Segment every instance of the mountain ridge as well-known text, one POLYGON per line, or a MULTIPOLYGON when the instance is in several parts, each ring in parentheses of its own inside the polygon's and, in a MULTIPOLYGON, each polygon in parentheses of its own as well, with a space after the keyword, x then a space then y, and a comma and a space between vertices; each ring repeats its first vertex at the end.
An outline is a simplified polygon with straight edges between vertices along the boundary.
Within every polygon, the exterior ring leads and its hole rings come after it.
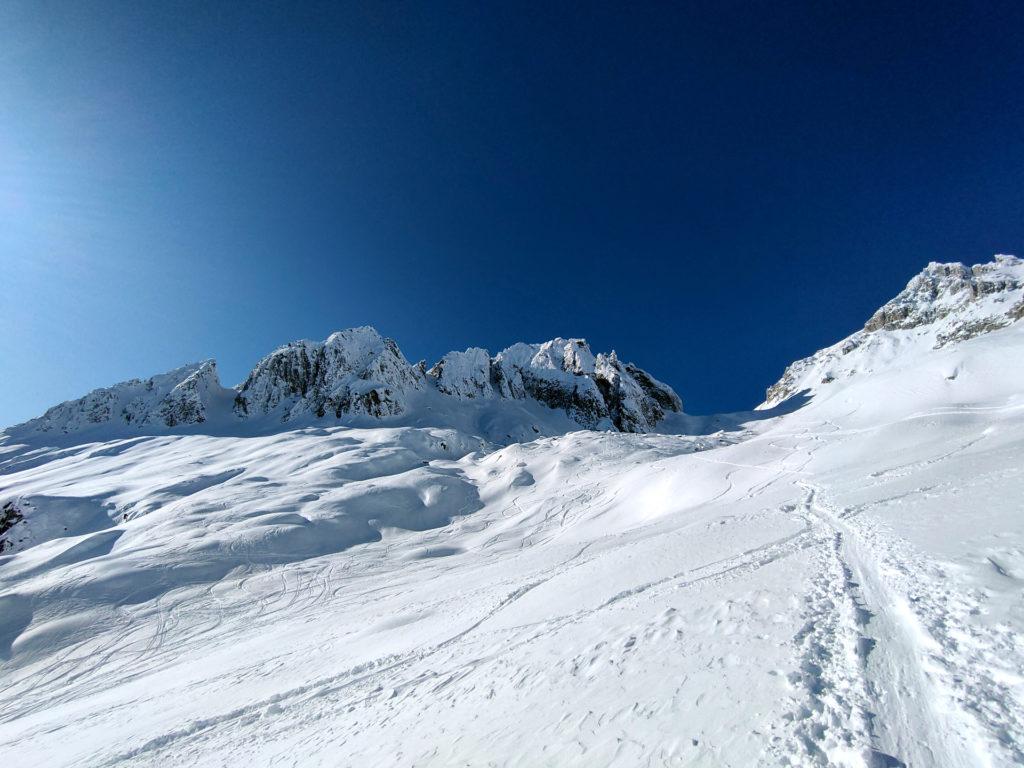
MULTIPOLYGON (((451 426, 457 409, 472 410, 486 421, 494 421, 493 411, 518 402, 531 411, 505 415, 500 431, 511 440, 538 434, 555 434, 574 428, 640 433, 657 431, 670 414, 683 414, 683 402, 673 389, 633 363, 622 363, 615 352, 593 354, 585 339, 557 337, 543 343, 515 343, 494 355, 479 346, 445 354, 432 367, 407 361, 397 343, 369 325, 332 332, 324 341, 300 340, 283 344, 259 360, 243 381, 233 388, 221 385, 215 360, 191 363, 145 379, 131 379, 50 407, 43 415, 4 429, 0 434, 72 434, 103 426, 131 432, 173 429, 216 422, 226 429, 260 421, 263 426, 309 423, 369 423, 434 414, 435 426, 451 426), (555 425, 539 426, 551 416, 549 410, 567 417, 555 425), (520 429, 508 432, 508 423, 518 421, 520 429)), ((904 289, 874 312, 861 329, 843 339, 787 366, 781 378, 768 388, 759 410, 775 407, 802 393, 814 397, 836 382, 892 364, 895 359, 940 348, 1010 326, 1024 316, 1024 261, 1001 253, 991 261, 969 267, 960 262, 932 262, 910 280, 904 289)))
MULTIPOLYGON (((223 427, 251 422, 280 425, 322 421, 384 420, 413 414, 418 409, 445 411, 463 405, 488 403, 492 410, 517 402, 563 412, 577 428, 638 432, 651 432, 668 413, 682 413, 682 401, 673 389, 632 363, 622 364, 615 352, 593 355, 585 339, 560 337, 538 344, 517 343, 492 356, 480 347, 446 354, 433 367, 409 363, 394 340, 383 336, 370 325, 333 332, 325 341, 298 340, 280 346, 261 359, 239 386, 223 387, 214 360, 191 363, 145 380, 133 379, 96 390, 49 408, 43 415, 3 430, 9 434, 70 434, 105 426, 119 430, 168 429, 216 422, 223 427)), ((532 433, 541 433, 541 428, 532 423, 532 433)))

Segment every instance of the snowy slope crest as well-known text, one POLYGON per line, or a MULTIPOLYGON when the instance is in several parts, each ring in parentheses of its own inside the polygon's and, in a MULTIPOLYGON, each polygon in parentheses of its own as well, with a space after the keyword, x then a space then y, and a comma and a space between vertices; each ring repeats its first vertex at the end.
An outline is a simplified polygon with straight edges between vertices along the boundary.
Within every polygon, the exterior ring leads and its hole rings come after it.
POLYGON ((867 373, 891 364, 897 357, 904 359, 1011 326, 1024 316, 1024 261, 1012 255, 997 255, 992 262, 968 267, 961 263, 931 263, 910 281, 905 289, 875 312, 862 329, 835 344, 790 365, 779 381, 767 390, 763 408, 771 407, 800 392, 816 393, 822 388, 860 373, 867 373))
POLYGON ((56 405, 39 417, 19 426, 19 431, 68 433, 103 425, 146 427, 171 427, 205 422, 213 395, 222 391, 214 360, 187 365, 145 380, 134 379, 93 391, 81 398, 56 405))

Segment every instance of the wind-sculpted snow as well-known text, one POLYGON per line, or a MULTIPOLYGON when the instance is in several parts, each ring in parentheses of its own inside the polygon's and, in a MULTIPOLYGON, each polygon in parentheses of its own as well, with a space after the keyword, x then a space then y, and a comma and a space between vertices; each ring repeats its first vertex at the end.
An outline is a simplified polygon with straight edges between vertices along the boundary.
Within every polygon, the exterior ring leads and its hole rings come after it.
POLYGON ((764 407, 774 406, 799 392, 815 393, 839 386, 850 377, 883 369, 895 360, 902 360, 1010 326, 1024 316, 1024 262, 1014 256, 998 255, 992 262, 971 267, 958 263, 945 264, 931 263, 897 296, 874 313, 861 330, 834 345, 790 365, 779 381, 767 390, 764 407))
MULTIPOLYGON (((458 353, 428 375, 458 391, 465 428, 340 426, 317 420, 248 436, 177 431, 62 444, 11 440, 0 445, 1 541, 21 541, 0 554, 0 744, 8 766, 637 766, 1012 766, 1024 763, 1024 524, 1024 326, 1017 324, 900 357, 783 408, 700 421, 677 416, 693 435, 571 430, 567 413, 476 387, 486 354, 458 353), (526 433, 519 442, 494 443, 476 431, 488 418, 513 418, 559 434, 526 433)), ((600 357, 557 344, 508 355, 522 368, 551 370, 552 380, 600 369, 600 357)), ((447 399, 427 381, 417 406, 447 399)))

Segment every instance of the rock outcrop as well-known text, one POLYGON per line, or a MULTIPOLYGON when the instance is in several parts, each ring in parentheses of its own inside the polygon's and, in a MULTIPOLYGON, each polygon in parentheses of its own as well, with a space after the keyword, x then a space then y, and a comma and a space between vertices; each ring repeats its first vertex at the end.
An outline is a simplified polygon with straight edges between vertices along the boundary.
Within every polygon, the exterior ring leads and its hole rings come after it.
POLYGON ((910 281, 904 290, 876 311, 860 330, 836 344, 790 365, 778 382, 768 388, 762 408, 776 405, 800 392, 816 392, 822 387, 885 364, 896 357, 944 347, 1004 328, 1021 319, 1024 313, 1024 262, 1015 256, 997 255, 992 262, 968 267, 961 263, 931 263, 910 281))
POLYGON ((328 417, 339 418, 348 414, 380 417, 397 415, 406 411, 406 395, 423 387, 422 378, 404 357, 394 341, 383 337, 372 327, 361 327, 333 333, 325 342, 297 341, 279 348, 260 361, 240 387, 235 402, 235 410, 242 418, 276 413, 284 422, 307 413, 319 418, 328 417))
POLYGON ((58 433, 65 434, 103 425, 127 427, 171 427, 206 422, 212 395, 223 389, 220 385, 215 362, 210 360, 201 363, 191 364, 145 380, 134 379, 105 388, 97 389, 76 400, 64 402, 47 410, 42 416, 20 425, 18 429, 25 432, 58 433))
POLYGON ((492 377, 490 355, 486 350, 479 348, 470 348, 463 352, 449 352, 426 372, 440 393, 463 399, 490 398, 495 395, 491 382, 492 377))
POLYGON ((447 354, 427 373, 438 391, 461 399, 498 398, 513 400, 532 399, 553 409, 564 410, 577 424, 590 429, 609 427, 628 432, 645 432, 653 430, 668 411, 682 412, 682 402, 673 390, 632 364, 622 365, 615 354, 594 356, 585 340, 557 338, 540 344, 517 343, 491 358, 485 350, 475 348, 447 354))

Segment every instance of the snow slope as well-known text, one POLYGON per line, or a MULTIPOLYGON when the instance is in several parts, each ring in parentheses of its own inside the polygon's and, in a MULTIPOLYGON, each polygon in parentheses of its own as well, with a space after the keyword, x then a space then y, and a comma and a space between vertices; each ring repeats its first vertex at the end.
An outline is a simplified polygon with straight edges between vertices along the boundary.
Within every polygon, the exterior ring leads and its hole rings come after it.
MULTIPOLYGON (((450 396, 430 389, 411 393, 404 424, 368 419, 355 426, 310 419, 244 434, 211 423, 147 434, 9 435, 0 452, 0 501, 16 510, 0 560, 0 741, 7 766, 219 765, 442 766, 454 765, 1011 766, 1024 760, 1024 326, 1013 322, 936 346, 933 335, 828 384, 811 386, 811 396, 743 416, 674 421, 690 435, 574 430, 568 412, 510 399, 522 411, 494 410, 479 370, 495 358, 471 350, 453 357, 430 376, 461 393, 466 411, 444 410, 433 425, 423 408, 450 396), (519 424, 528 440, 498 446, 477 428, 491 417, 508 427, 539 415, 562 419, 562 431, 540 436, 519 424)), ((877 328, 888 345, 907 330, 877 328)), ((553 361, 556 380, 577 364, 553 361)), ((541 349, 507 355, 532 363, 541 349)), ((599 363, 580 355, 581 371, 599 363)))

